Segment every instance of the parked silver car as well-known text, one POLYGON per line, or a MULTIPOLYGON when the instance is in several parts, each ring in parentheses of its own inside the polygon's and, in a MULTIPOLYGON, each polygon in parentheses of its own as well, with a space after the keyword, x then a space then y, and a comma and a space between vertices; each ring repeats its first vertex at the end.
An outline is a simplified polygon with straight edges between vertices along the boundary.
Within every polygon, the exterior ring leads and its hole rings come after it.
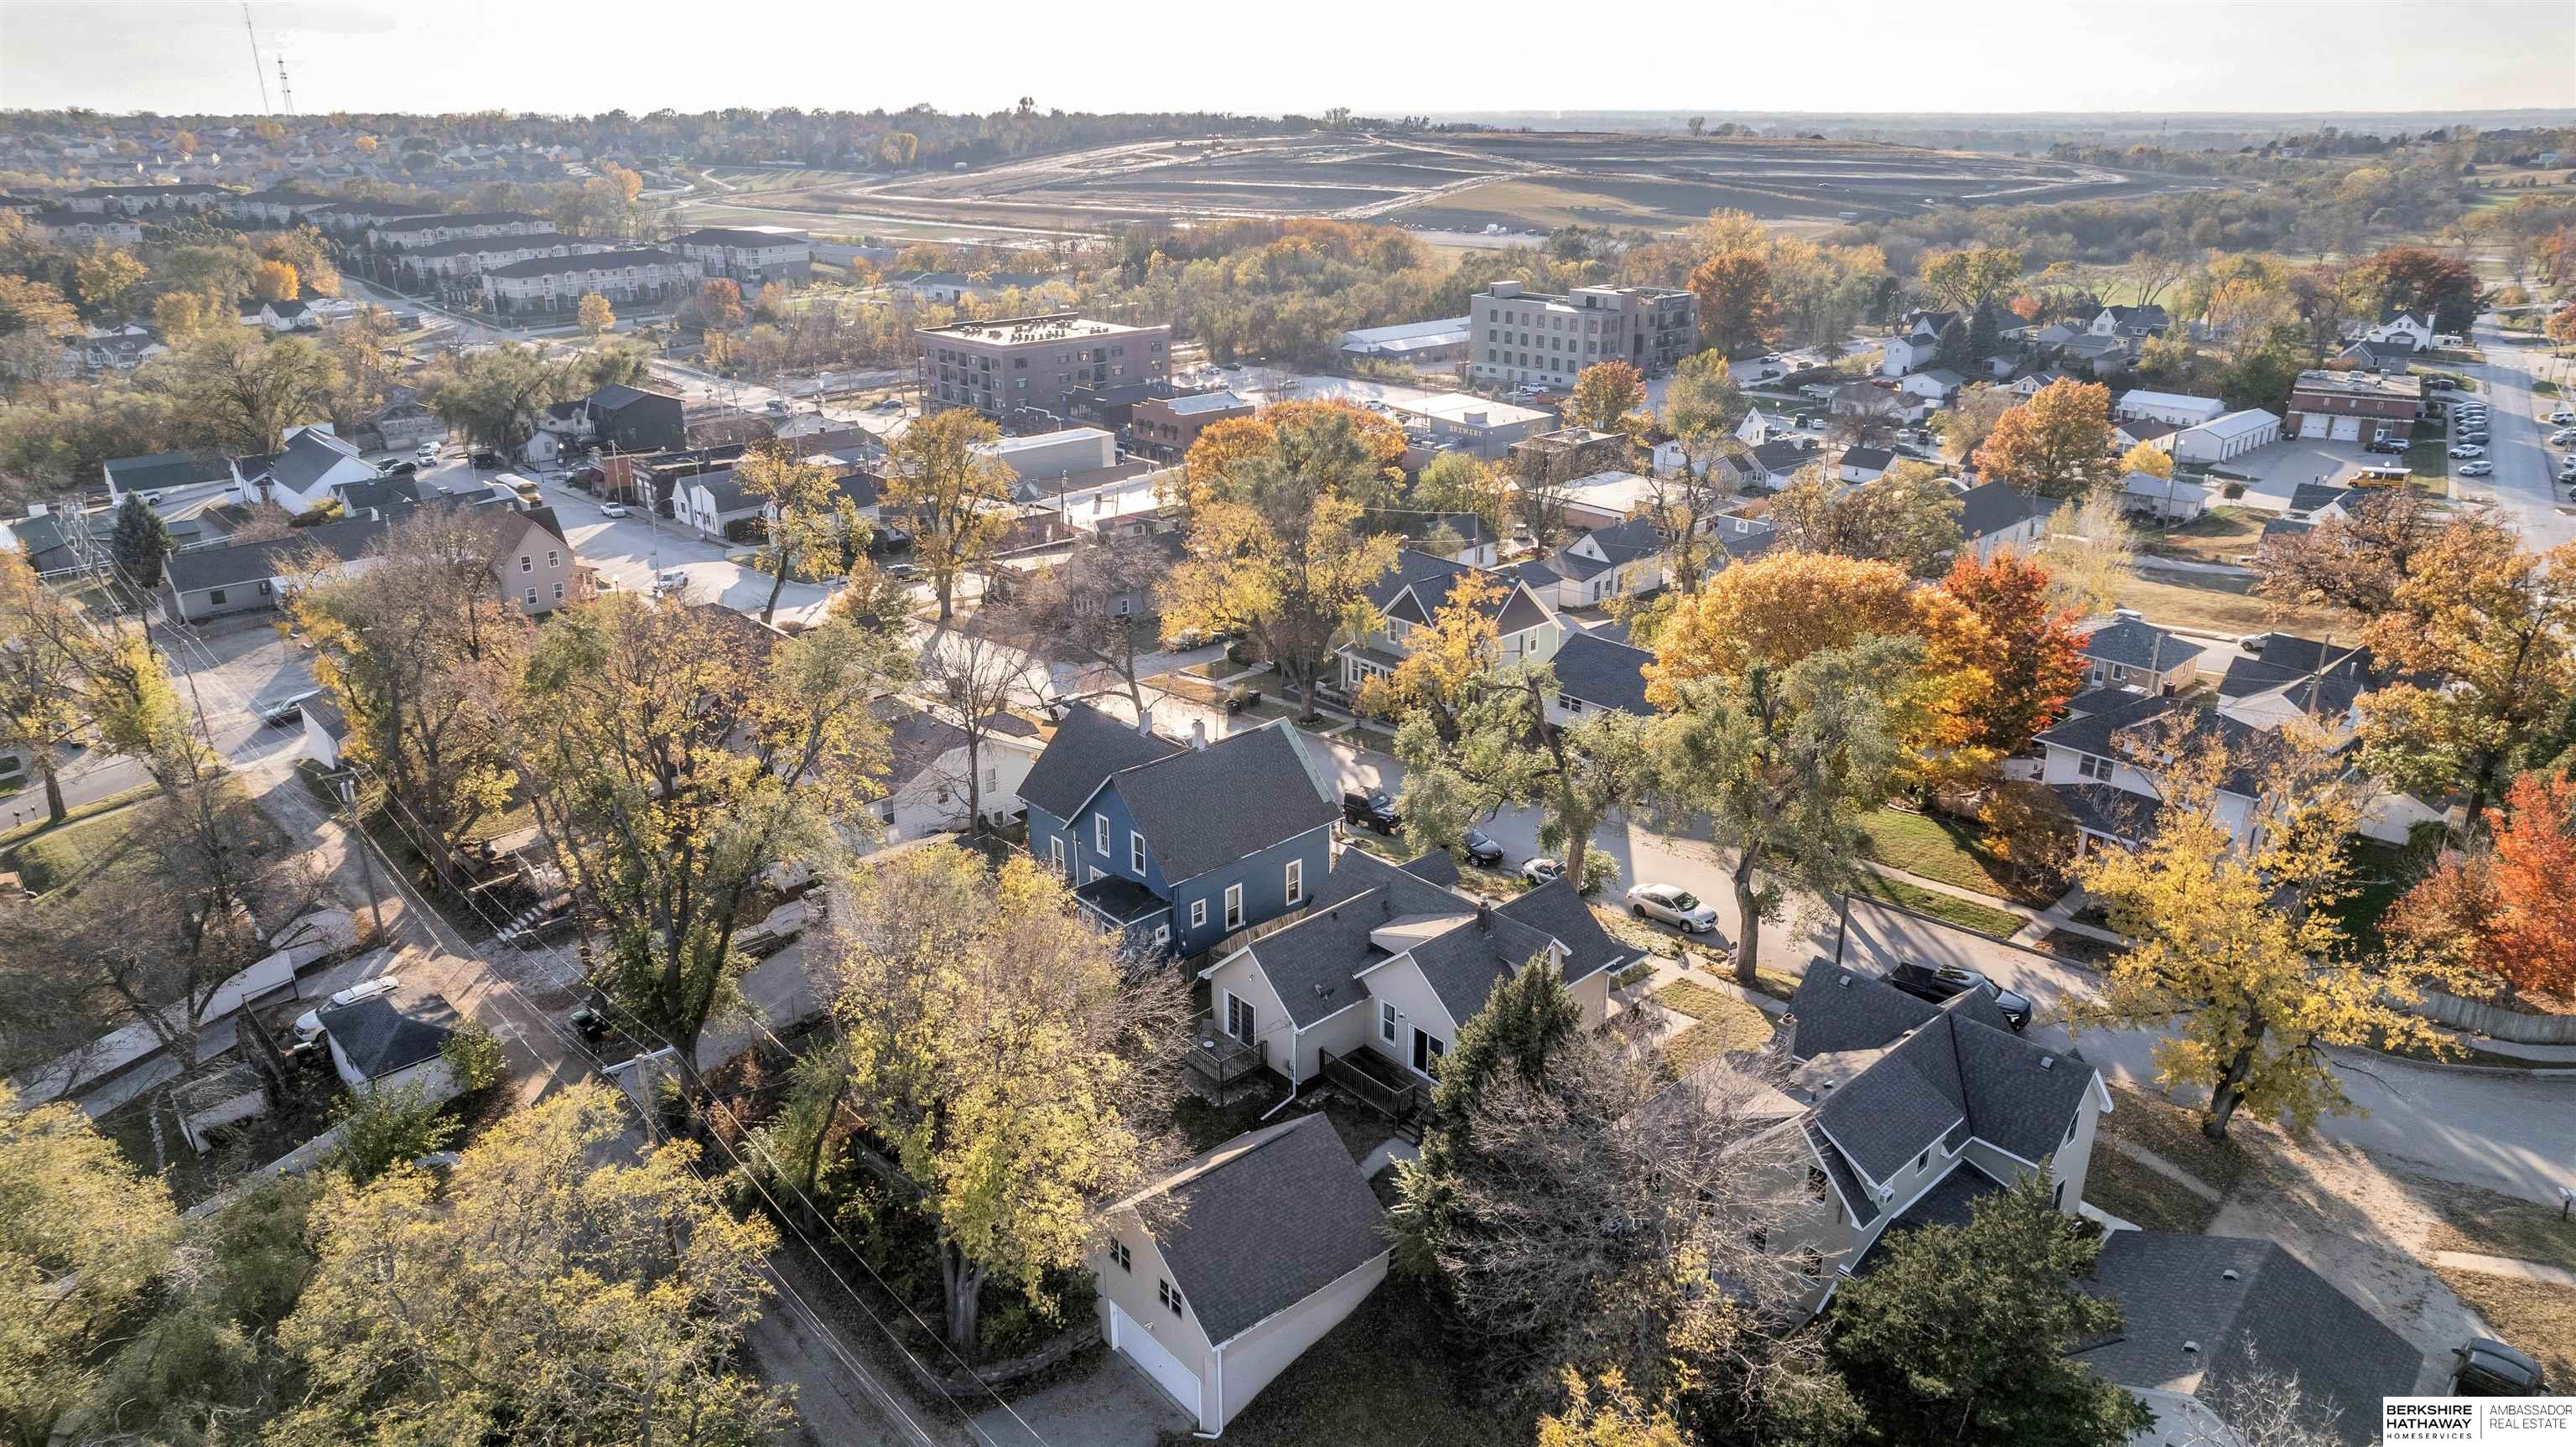
POLYGON ((1708 933, 1717 927, 1717 915, 1713 908, 1676 886, 1642 882, 1627 891, 1626 901, 1634 915, 1661 921, 1691 933, 1708 933))

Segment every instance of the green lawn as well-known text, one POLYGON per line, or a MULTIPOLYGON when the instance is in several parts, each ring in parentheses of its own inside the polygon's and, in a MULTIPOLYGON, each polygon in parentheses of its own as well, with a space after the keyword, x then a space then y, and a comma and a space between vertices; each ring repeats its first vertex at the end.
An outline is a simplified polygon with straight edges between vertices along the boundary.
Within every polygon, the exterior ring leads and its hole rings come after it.
POLYGON ((2218 1204, 2203 1198, 2167 1176, 2116 1151, 2097 1147, 2090 1160, 2083 1198, 2100 1209, 2146 1229, 2194 1234, 2205 1232, 2219 1210, 2218 1204))
POLYGON ((76 886, 110 869, 144 867, 142 826, 149 811, 136 805, 100 812, 34 835, 14 847, 10 854, 27 888, 40 894, 61 887, 76 886))
POLYGON ((2418 480, 2426 482, 2445 480, 2449 477, 2449 460, 2447 454, 2447 438, 2437 435, 2414 439, 2404 457, 2405 464, 2412 470, 2418 480))
POLYGON ((1980 893, 2043 908, 2054 898, 2028 894, 2014 884, 2002 862, 1993 858, 1976 828, 1966 822, 1882 807, 1865 817, 1862 826, 1868 856, 1890 867, 1980 893))
POLYGON ((60 825, 38 820, 0 833, 0 853, 4 853, 54 829, 65 828, 150 796, 156 791, 153 785, 143 784, 86 804, 71 807, 64 822, 60 825))
POLYGON ((2379 922, 2386 912, 2425 873, 2425 864, 2406 847, 2355 837, 2348 846, 2356 892, 2332 907, 2347 938, 2366 952, 2375 952, 2380 942, 2379 922))
POLYGON ((1870 875, 1859 892, 1973 931, 2001 937, 2013 935, 2026 924, 2025 918, 2008 911, 1974 903, 1949 894, 1883 876, 1870 875))
MULTIPOLYGON (((1534 1421, 1469 1382, 1452 1334, 1460 1330, 1453 1310, 1419 1279, 1393 1275, 1348 1316, 1301 1355, 1228 1424, 1224 1440, 1233 1447, 1342 1447, 1356 1443, 1439 1444, 1522 1442, 1532 1440, 1534 1421)), ((1197 1447, 1189 1431, 1162 1433, 1158 1447, 1197 1447)))

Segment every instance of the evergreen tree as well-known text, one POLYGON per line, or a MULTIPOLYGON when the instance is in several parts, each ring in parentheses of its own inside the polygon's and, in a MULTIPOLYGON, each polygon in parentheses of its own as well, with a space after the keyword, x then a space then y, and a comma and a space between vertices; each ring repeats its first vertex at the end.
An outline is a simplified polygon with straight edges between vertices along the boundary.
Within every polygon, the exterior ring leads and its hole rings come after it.
POLYGON ((175 542, 166 524, 138 494, 127 494, 115 517, 109 548, 112 559, 125 585, 140 595, 158 586, 162 578, 165 559, 175 550, 175 542))
POLYGON ((1457 1039, 1442 1060, 1434 1096, 1434 1125, 1423 1138, 1421 1160, 1400 1172, 1402 1198, 1394 1213, 1400 1258, 1414 1268, 1430 1270, 1440 1238, 1451 1232, 1472 1227, 1457 1211, 1455 1178, 1475 1165, 1473 1135, 1478 1104, 1487 1086, 1507 1071, 1527 1085, 1544 1086, 1551 1060, 1581 1029, 1583 1010, 1552 961, 1541 953, 1496 989, 1483 1008, 1460 1028, 1457 1039))
POLYGON ((1883 1258, 1874 1270, 1845 1284, 1832 1302, 1831 1353, 1883 1442, 1974 1442, 1997 1447, 2118 1447, 2155 1420, 2151 1411, 2121 1388, 2096 1376, 2070 1351, 2119 1330, 2123 1317, 2117 1303, 2079 1291, 2102 1248, 2099 1232, 2051 1208, 2046 1174, 2034 1172, 2008 1193, 1980 1200, 1965 1227, 1929 1226, 1896 1233, 1878 1246, 1883 1258))
POLYGON ((2000 350, 2000 322, 1995 304, 1990 301, 1978 305, 1970 317, 1967 335, 1967 360, 1972 363, 1981 362, 1983 358, 1997 354, 2000 350))

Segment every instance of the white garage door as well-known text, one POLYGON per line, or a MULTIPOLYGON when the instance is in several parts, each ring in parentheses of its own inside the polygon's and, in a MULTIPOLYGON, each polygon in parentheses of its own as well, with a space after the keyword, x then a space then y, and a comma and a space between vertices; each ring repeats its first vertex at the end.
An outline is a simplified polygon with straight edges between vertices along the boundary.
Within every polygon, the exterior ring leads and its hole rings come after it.
POLYGON ((2330 420, 2325 414, 2313 413, 2301 413, 2299 419, 2300 424, 2298 435, 2302 438, 2321 438, 2327 436, 2330 420))
POLYGON ((2331 440, 2359 440, 2361 419, 2355 416, 2333 418, 2331 440))
POLYGON ((1109 1305, 1114 1346, 1133 1360, 1165 1391, 1196 1418, 1200 1415, 1201 1384, 1192 1372, 1155 1338, 1113 1302, 1109 1305))

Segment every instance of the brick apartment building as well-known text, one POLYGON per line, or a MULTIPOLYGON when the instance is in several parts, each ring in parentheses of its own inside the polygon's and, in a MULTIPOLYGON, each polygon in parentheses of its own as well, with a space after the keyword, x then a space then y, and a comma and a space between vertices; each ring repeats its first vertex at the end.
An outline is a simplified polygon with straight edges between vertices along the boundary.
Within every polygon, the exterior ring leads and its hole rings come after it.
POLYGON ((966 407, 997 418, 1028 409, 1068 416, 1072 392, 1079 387, 1109 387, 1124 383, 1167 380, 1171 331, 1168 325, 1136 326, 1082 319, 1071 312, 918 328, 917 377, 925 410, 966 407))
POLYGON ((1477 382, 1568 389, 1584 368, 1607 360, 1625 360, 1647 376, 1665 372, 1698 346, 1697 299, 1687 290, 1651 287, 1583 287, 1563 295, 1528 292, 1518 282, 1499 282, 1471 298, 1469 365, 1477 382))
POLYGON ((2345 372, 2314 370, 2300 373, 2293 386, 2288 410, 2290 435, 2305 439, 2370 441, 2383 438, 2410 439, 2423 409, 2421 378, 2357 371, 2345 372))

